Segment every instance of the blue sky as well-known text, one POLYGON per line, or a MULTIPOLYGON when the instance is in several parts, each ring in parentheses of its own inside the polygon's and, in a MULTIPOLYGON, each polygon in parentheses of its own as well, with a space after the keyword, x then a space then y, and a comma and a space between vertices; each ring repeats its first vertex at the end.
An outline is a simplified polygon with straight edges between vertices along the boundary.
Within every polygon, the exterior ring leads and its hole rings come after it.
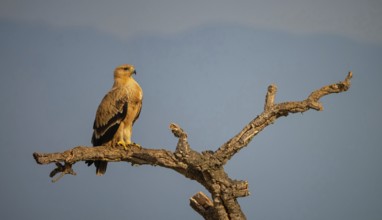
POLYGON ((67 176, 55 184, 50 183, 48 175, 54 165, 41 166, 34 163, 32 152, 58 152, 80 145, 89 145, 96 107, 112 84, 112 69, 123 63, 135 64, 138 73, 136 79, 145 91, 142 113, 134 128, 133 140, 148 148, 174 149, 176 142, 167 127, 172 122, 178 123, 188 132, 191 146, 198 151, 216 149, 261 112, 267 86, 272 83, 278 84, 277 102, 303 99, 314 89, 344 79, 349 69, 354 72, 353 84, 348 92, 323 98, 324 112, 312 111, 280 119, 267 128, 229 162, 226 169, 231 177, 249 181, 251 196, 238 199, 248 219, 379 219, 381 215, 382 195, 380 131, 382 103, 381 97, 382 39, 382 3, 375 1, 232 1, 107 1, 0 1, 0 7, 0 92, 1 112, 0 144, 2 181, 0 191, 0 202, 4 208, 0 214, 0 219, 106 219, 201 219, 188 205, 188 199, 198 191, 206 191, 200 185, 170 170, 146 166, 134 167, 124 163, 111 163, 104 178, 95 176, 95 169, 80 162, 74 166, 77 176, 67 176))

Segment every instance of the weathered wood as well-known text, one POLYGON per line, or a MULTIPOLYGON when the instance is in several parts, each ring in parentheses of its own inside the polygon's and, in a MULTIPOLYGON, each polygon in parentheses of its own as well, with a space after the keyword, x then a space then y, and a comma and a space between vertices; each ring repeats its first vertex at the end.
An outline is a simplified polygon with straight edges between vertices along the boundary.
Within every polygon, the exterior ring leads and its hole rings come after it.
POLYGON ((237 198, 250 195, 248 188, 248 182, 240 180, 231 180, 224 170, 224 166, 238 151, 247 146, 250 141, 260 132, 266 127, 274 122, 279 117, 286 116, 290 113, 304 112, 311 109, 320 111, 324 109, 319 101, 325 95, 347 91, 350 87, 351 72, 350 71, 344 81, 326 86, 313 92, 304 101, 287 102, 275 104, 274 101, 277 90, 276 85, 269 85, 265 100, 264 111, 250 122, 236 135, 221 146, 215 151, 205 151, 200 153, 193 150, 190 146, 187 139, 188 137, 186 133, 179 125, 171 124, 170 128, 175 137, 179 139, 174 152, 162 149, 149 149, 133 144, 129 145, 128 150, 119 147, 109 148, 102 146, 94 147, 78 146, 64 152, 52 153, 34 153, 33 156, 38 164, 46 164, 55 163, 57 167, 51 172, 51 177, 61 172, 59 177, 52 181, 56 181, 64 175, 69 174, 76 175, 71 166, 78 161, 99 160, 114 162, 119 162, 124 161, 133 164, 159 166, 172 169, 188 178, 197 181, 209 191, 211 195, 211 199, 200 191, 190 199, 190 205, 196 211, 205 219, 210 220, 242 220, 246 218, 240 207, 237 198))
POLYGON ((190 206, 197 212, 204 217, 204 219, 208 220, 212 220, 214 219, 213 214, 214 205, 212 201, 202 192, 199 192, 190 198, 190 206))

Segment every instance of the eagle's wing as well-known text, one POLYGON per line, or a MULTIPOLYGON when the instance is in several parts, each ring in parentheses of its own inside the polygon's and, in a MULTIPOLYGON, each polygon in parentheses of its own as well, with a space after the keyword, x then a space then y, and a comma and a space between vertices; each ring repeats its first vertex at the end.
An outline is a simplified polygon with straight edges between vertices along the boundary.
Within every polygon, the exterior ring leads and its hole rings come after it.
POLYGON ((92 138, 92 142, 93 146, 99 146, 111 140, 118 129, 120 124, 125 118, 127 116, 128 106, 128 98, 127 91, 125 88, 117 87, 109 91, 105 96, 101 102, 97 110, 95 119, 93 127, 94 130, 92 138))

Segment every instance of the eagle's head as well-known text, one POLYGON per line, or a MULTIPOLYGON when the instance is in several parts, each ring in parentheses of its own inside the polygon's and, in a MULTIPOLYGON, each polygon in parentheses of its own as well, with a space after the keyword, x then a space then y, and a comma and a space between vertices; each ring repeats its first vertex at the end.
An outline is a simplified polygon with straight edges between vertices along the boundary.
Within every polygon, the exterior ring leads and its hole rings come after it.
POLYGON ((133 65, 129 64, 124 64, 115 68, 114 73, 114 78, 128 78, 132 76, 132 74, 136 74, 135 67, 133 65))

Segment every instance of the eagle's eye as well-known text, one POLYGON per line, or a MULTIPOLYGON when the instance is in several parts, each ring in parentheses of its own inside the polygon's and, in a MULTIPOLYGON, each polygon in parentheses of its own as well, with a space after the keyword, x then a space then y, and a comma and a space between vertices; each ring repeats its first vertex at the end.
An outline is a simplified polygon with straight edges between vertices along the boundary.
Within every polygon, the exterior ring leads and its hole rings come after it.
POLYGON ((123 70, 128 71, 130 69, 128 67, 124 67, 123 70))

